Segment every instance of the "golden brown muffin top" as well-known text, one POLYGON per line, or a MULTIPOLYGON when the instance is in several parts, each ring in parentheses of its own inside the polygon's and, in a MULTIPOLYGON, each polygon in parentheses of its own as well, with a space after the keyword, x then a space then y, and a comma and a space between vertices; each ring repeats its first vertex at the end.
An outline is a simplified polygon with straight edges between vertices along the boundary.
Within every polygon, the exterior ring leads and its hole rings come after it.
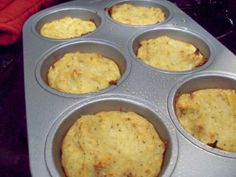
POLYGON ((117 83, 115 82, 120 79, 120 71, 116 63, 112 60, 101 55, 97 53, 82 53, 80 51, 67 53, 50 67, 48 73, 48 82, 49 86, 61 92, 77 94, 88 93, 95 92, 106 88, 117 83))
POLYGON ((124 24, 135 25, 147 25, 159 23, 165 20, 165 15, 161 9, 157 7, 148 7, 137 5, 136 5, 125 3, 121 4, 117 4, 113 6, 112 7, 109 12, 111 16, 114 20, 124 24))
POLYGON ((107 111, 109 112, 102 112, 92 115, 84 115, 79 118, 68 131, 63 141, 62 150, 62 165, 66 173, 67 177, 87 177, 91 176, 96 177, 102 177, 106 176, 113 177, 157 177, 161 169, 165 149, 165 145, 162 141, 151 123, 141 116, 133 112, 107 111))
POLYGON ((165 70, 174 71, 184 71, 191 70, 202 65, 206 62, 206 59, 196 47, 189 43, 173 39, 173 38, 164 35, 153 39, 150 39, 141 41, 140 46, 138 49, 137 53, 137 57, 143 61, 145 63, 153 67, 165 70))
POLYGON ((83 20, 79 18, 75 17, 65 16, 65 17, 45 23, 40 30, 40 33, 42 36, 54 39, 67 39, 77 37, 79 37, 90 32, 94 31, 96 28, 96 27, 95 23, 89 20, 83 20))
POLYGON ((191 93, 186 93, 182 94, 177 98, 176 103, 176 114, 182 126, 191 134, 197 139, 202 142, 211 146, 227 151, 236 152, 236 91, 228 89, 201 89, 203 90, 198 90, 191 93))

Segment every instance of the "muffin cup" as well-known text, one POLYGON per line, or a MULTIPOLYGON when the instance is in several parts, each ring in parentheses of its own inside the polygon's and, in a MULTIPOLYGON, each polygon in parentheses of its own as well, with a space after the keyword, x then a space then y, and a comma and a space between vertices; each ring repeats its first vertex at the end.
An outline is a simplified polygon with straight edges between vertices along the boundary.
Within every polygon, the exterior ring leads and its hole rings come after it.
POLYGON ((173 13, 171 9, 168 5, 167 3, 163 3, 154 1, 140 0, 136 1, 133 0, 129 1, 116 1, 108 4, 105 9, 106 15, 109 20, 123 26, 136 27, 143 27, 147 26, 160 25, 165 23, 170 20, 173 16, 173 13), (110 9, 113 7, 111 6, 123 4, 125 3, 128 3, 134 5, 142 6, 147 7, 157 7, 161 9, 165 15, 165 20, 162 22, 154 24, 144 25, 135 25, 125 24, 117 21, 111 18, 110 11, 110 9))
POLYGON ((62 114, 52 126, 49 133, 47 137, 45 151, 45 158, 47 165, 48 169, 52 176, 65 176, 61 164, 61 150, 62 141, 65 135, 68 130, 78 118, 82 115, 90 114, 94 114, 101 111, 130 111, 135 112, 140 115, 147 119, 154 127, 163 141, 167 143, 167 148, 165 154, 161 172, 159 176, 164 177, 169 177, 172 173, 175 167, 177 159, 178 153, 178 144, 176 134, 171 124, 160 116, 153 110, 153 106, 148 103, 143 101, 136 98, 130 97, 123 95, 111 95, 107 96, 94 97, 93 99, 87 100, 75 105, 62 114))
POLYGON ((204 69, 209 66, 212 61, 213 61, 215 54, 214 49, 211 44, 211 43, 207 41, 205 37, 193 31, 188 30, 180 28, 166 26, 164 27, 153 29, 149 29, 137 34, 134 36, 132 38, 129 42, 129 50, 133 58, 134 58, 145 66, 156 70, 168 73, 179 74, 185 74, 195 72, 204 69), (201 66, 198 67, 192 70, 182 71, 171 71, 159 69, 146 64, 144 62, 137 58, 137 53, 139 46, 140 48, 140 43, 142 40, 146 40, 156 38, 164 35, 168 36, 176 40, 178 40, 189 43, 193 45, 197 48, 198 48, 201 53, 207 58, 207 62, 201 66))
POLYGON ((88 35, 98 30, 102 23, 102 18, 96 11, 89 9, 82 8, 78 8, 70 7, 72 8, 67 7, 69 8, 60 8, 56 10, 52 10, 42 14, 37 20, 35 25, 33 27, 33 32, 41 38, 47 39, 50 40, 68 40, 76 38, 80 38, 80 37, 88 35), (72 38, 58 39, 50 38, 43 36, 40 34, 40 30, 44 24, 52 21, 60 19, 67 16, 73 17, 75 18, 79 18, 83 20, 86 20, 91 21, 95 23, 97 29, 95 31, 85 34, 81 36, 72 38))
POLYGON ((56 47, 52 49, 49 49, 50 52, 43 56, 39 63, 38 64, 36 70, 36 77, 40 85, 45 89, 50 92, 61 96, 74 97, 86 96, 90 95, 94 95, 99 93, 103 93, 114 88, 120 84, 127 76, 130 70, 130 63, 118 48, 112 44, 104 41, 92 40, 86 39, 86 41, 77 41, 64 44, 56 47), (118 66, 121 74, 121 78, 117 81, 116 85, 112 85, 107 88, 104 89, 96 92, 81 94, 73 94, 61 92, 54 89, 49 86, 48 87, 47 74, 50 67, 54 63, 66 53, 71 52, 75 52, 77 51, 91 53, 93 52, 98 53, 114 61, 118 66))
POLYGON ((173 122, 181 134, 191 142, 197 146, 205 150, 215 154, 218 155, 231 158, 236 158, 236 153, 234 152, 229 152, 221 150, 217 148, 213 148, 208 145, 207 145, 196 139, 182 127, 175 113, 175 107, 176 99, 180 94, 193 92, 197 90, 204 89, 210 89, 214 88, 221 89, 236 89, 236 76, 225 73, 215 72, 202 72, 204 73, 199 73, 193 76, 187 77, 177 83, 172 89, 169 95, 168 100, 168 106, 169 114, 173 122))

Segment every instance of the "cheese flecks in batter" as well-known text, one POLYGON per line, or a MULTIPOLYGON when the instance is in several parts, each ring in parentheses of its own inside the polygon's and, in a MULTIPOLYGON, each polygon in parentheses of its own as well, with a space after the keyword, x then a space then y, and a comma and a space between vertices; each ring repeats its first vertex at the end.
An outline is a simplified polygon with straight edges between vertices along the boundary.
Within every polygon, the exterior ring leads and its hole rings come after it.
POLYGON ((50 22, 44 24, 40 30, 40 34, 43 36, 54 39, 67 39, 77 37, 79 37, 90 32, 94 31, 96 28, 96 26, 94 22, 87 20, 83 20, 79 18, 67 16, 57 20, 54 20, 50 22))
POLYGON ((236 152, 236 91, 228 89, 201 89, 203 90, 198 90, 191 93, 186 93, 182 94, 177 98, 176 103, 176 114, 182 126, 191 134, 197 139, 202 142, 212 147, 221 149, 227 151, 236 152))
POLYGON ((165 20, 165 15, 161 9, 157 7, 148 7, 124 3, 122 4, 118 4, 113 6, 110 10, 110 14, 112 18, 113 19, 121 23, 132 25, 147 25, 159 23, 165 20))
POLYGON ((84 115, 79 118, 68 131, 63 141, 62 148, 62 165, 67 176, 68 177, 102 177, 106 176, 113 177, 157 177, 160 172, 163 161, 165 146, 151 123, 141 116, 133 112, 107 111, 109 112, 100 112, 93 115, 84 115))
POLYGON ((97 53, 82 53, 76 52, 67 53, 50 67, 48 73, 48 82, 49 86, 61 92, 77 94, 95 92, 104 89, 108 87, 120 79, 121 76, 119 68, 116 63, 112 60, 101 55, 97 53))
POLYGON ((140 46, 138 49, 137 53, 137 57, 145 63, 153 67, 165 70, 174 71, 182 71, 191 70, 204 64, 207 60, 196 47, 189 43, 177 40, 174 39, 167 36, 162 36, 155 38, 141 41, 140 46))

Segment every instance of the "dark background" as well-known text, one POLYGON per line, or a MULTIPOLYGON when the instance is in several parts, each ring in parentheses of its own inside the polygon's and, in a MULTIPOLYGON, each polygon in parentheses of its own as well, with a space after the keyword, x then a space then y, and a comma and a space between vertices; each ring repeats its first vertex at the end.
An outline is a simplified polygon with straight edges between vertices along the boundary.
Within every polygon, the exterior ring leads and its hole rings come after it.
MULTIPOLYGON (((22 38, 16 43, 9 46, 0 46, 0 177, 30 177, 28 153, 26 120, 25 111, 24 88, 23 63, 22 38)), ((236 4, 235 0, 170 0, 175 3, 182 9, 213 35, 222 43, 236 55, 236 32, 235 30, 236 4)))

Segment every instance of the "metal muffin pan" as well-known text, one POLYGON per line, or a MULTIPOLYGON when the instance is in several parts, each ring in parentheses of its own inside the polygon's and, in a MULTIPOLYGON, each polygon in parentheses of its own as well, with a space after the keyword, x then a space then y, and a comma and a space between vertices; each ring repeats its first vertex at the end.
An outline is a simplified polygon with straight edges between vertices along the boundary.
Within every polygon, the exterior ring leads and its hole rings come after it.
POLYGON ((177 137, 175 131, 173 127, 170 123, 166 122, 162 115, 157 115, 157 114, 149 103, 142 100, 137 100, 136 96, 135 98, 120 95, 116 95, 102 96, 100 95, 88 101, 86 100, 75 105, 65 112, 55 123, 50 130, 49 134, 47 139, 46 146, 45 158, 50 172, 52 176, 65 176, 63 170, 61 166, 60 152, 60 148, 62 144, 62 141, 65 135, 68 130, 77 119, 82 115, 90 114, 94 114, 101 111, 130 111, 135 112, 147 119, 150 123, 151 122, 163 141, 167 144, 167 148, 165 154, 162 168, 161 175, 166 177, 171 175, 176 164, 178 152, 178 148, 177 137))
POLYGON ((84 96, 94 94, 99 94, 100 92, 104 92, 110 90, 110 89, 115 87, 121 83, 128 75, 130 71, 130 61, 126 59, 124 55, 122 53, 115 45, 110 43, 106 41, 96 40, 92 40, 86 39, 86 41, 80 40, 71 42, 61 45, 57 46, 44 56, 43 56, 41 61, 39 63, 36 70, 36 77, 41 86, 45 88, 47 90, 60 95, 66 96, 70 96, 74 97, 75 95, 75 94, 64 93, 56 90, 48 86, 47 76, 50 65, 51 66, 66 53, 79 51, 82 52, 91 53, 93 52, 98 53, 106 57, 107 57, 116 63, 119 68, 121 74, 121 78, 118 80, 116 84, 109 87, 100 91, 94 93, 84 94, 76 94, 77 97, 78 96, 84 96))
POLYGON ((86 1, 78 0, 58 5, 44 10, 34 15, 25 23, 23 32, 25 90, 30 166, 32 177, 64 176, 60 163, 60 144, 64 134, 79 115, 96 112, 100 110, 120 110, 132 110, 143 115, 154 125, 161 137, 170 143, 165 158, 163 167, 160 176, 187 177, 197 177, 201 176, 212 177, 231 177, 236 175, 236 153, 226 152, 209 147, 192 138, 178 123, 173 106, 176 94, 201 88, 215 87, 226 88, 235 88, 236 72, 236 57, 226 48, 187 15, 173 4, 164 0, 151 0, 123 1, 113 0, 109 1, 101 0, 90 0, 86 1), (100 53, 116 62, 121 70, 122 76, 117 84, 101 91, 89 94, 70 94, 62 93, 51 88, 47 84, 46 74, 50 65, 66 52, 70 52, 75 50, 100 53), (140 40, 158 36, 167 35, 177 39, 193 43, 209 59, 204 65, 191 71, 177 72, 170 72, 151 67, 138 60, 135 55, 140 40), (114 21, 110 18, 108 11, 113 4, 127 2, 149 6, 156 5, 161 7, 168 16, 164 22, 152 25, 138 26, 125 25, 114 21), (42 37, 38 32, 43 23, 68 15, 74 15, 82 18, 93 19, 98 27, 95 31, 77 38, 58 40, 42 37))

